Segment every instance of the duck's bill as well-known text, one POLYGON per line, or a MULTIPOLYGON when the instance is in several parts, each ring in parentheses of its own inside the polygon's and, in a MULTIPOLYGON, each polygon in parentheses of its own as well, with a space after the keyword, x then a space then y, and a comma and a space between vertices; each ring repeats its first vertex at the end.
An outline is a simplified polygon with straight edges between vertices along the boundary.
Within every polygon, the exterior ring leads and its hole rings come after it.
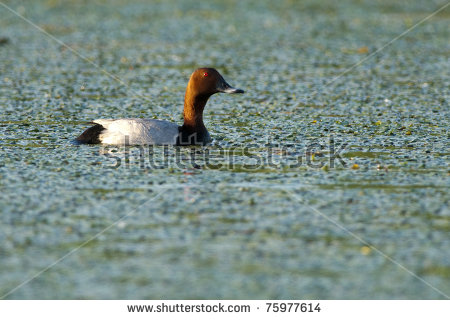
POLYGON ((244 93, 244 90, 236 88, 230 87, 228 88, 227 88, 220 92, 235 94, 238 93, 244 93))
POLYGON ((244 93, 244 90, 236 88, 235 88, 231 86, 227 83, 224 80, 222 84, 218 90, 219 92, 235 94, 238 93, 244 93))

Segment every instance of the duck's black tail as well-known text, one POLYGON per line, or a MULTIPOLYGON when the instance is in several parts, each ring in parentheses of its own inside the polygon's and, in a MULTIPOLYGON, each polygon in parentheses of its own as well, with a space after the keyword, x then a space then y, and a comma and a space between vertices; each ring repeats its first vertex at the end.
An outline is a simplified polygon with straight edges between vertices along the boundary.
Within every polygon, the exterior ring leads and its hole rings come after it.
POLYGON ((95 125, 91 127, 84 131, 81 135, 76 138, 77 143, 93 144, 97 144, 101 143, 100 139, 100 135, 103 130, 106 130, 103 126, 99 124, 95 124, 95 125))

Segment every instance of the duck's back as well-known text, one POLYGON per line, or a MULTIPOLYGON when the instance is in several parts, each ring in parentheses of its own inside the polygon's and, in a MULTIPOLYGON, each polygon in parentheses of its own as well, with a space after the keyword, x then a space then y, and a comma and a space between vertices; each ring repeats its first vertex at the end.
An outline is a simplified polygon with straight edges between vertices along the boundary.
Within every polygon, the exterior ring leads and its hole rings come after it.
POLYGON ((177 124, 166 121, 150 119, 129 118, 127 119, 100 119, 92 121, 95 125, 84 132, 77 140, 81 142, 90 143, 97 143, 117 145, 129 144, 132 145, 142 145, 146 144, 159 145, 172 145, 176 144, 179 133, 179 128, 177 124))

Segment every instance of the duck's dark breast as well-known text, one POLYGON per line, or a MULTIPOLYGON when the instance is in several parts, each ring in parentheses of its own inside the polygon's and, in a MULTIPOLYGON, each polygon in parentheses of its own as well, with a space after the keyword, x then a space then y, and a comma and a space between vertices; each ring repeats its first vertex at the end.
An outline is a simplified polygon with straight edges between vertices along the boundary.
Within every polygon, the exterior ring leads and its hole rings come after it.
POLYGON ((192 130, 192 129, 184 126, 180 126, 182 127, 179 127, 179 134, 177 138, 176 145, 180 146, 195 145, 204 145, 208 144, 211 140, 210 136, 206 128, 196 129, 192 130))
POLYGON ((100 139, 100 135, 105 128, 101 125, 99 124, 95 124, 95 125, 89 128, 83 132, 80 136, 76 138, 76 141, 80 143, 91 144, 97 144, 101 143, 100 139))

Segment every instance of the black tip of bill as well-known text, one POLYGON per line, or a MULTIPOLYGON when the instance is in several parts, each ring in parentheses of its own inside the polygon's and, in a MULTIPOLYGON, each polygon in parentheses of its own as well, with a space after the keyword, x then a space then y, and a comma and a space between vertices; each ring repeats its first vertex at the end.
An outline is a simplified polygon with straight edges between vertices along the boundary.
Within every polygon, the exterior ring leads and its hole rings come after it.
POLYGON ((240 93, 244 93, 244 90, 236 88, 230 87, 225 89, 221 92, 235 94, 240 93))

